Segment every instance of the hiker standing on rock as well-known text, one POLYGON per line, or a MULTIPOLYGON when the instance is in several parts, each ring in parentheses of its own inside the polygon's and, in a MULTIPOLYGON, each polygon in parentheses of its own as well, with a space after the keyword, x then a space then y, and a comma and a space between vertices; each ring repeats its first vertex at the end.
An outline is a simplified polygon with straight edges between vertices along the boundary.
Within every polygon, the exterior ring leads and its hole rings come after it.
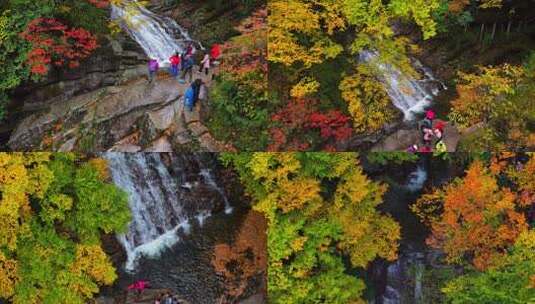
POLYGON ((211 49, 210 53, 212 61, 214 61, 214 62, 218 60, 221 54, 220 44, 214 44, 211 49))
POLYGON ((433 121, 435 117, 435 113, 431 110, 427 110, 425 114, 425 118, 419 123, 419 128, 422 135, 422 140, 425 146, 426 146, 430 147, 432 143, 432 139, 434 135, 433 128, 433 121))
POLYGON ((191 82, 193 78, 193 67, 195 63, 192 55, 185 55, 184 60, 182 66, 182 76, 180 82, 181 83, 185 83, 186 79, 186 77, 189 78, 189 82, 191 82))
POLYGON ((185 107, 191 112, 199 99, 203 83, 201 79, 196 79, 188 88, 185 93, 184 98, 185 107))
POLYGON ((193 87, 191 86, 189 86, 186 90, 184 96, 184 105, 186 109, 190 112, 192 112, 195 102, 195 92, 193 87))
POLYGON ((442 154, 447 152, 447 147, 443 139, 444 129, 445 123, 442 121, 438 121, 433 131, 434 135, 437 139, 437 140, 435 144, 435 154, 438 155, 442 154))
POLYGON ((195 105, 199 99, 200 94, 203 83, 201 79, 196 79, 191 85, 194 90, 194 107, 195 105))
POLYGON ((156 76, 157 73, 159 69, 159 64, 157 60, 152 58, 150 60, 149 58, 148 67, 149 77, 148 79, 149 83, 153 83, 152 82, 156 76))
POLYGON ((204 57, 200 64, 199 74, 200 73, 202 73, 203 69, 205 70, 205 74, 208 75, 209 75, 209 70, 211 66, 211 59, 209 54, 207 53, 205 53, 204 57))
POLYGON ((180 63, 181 63, 181 59, 178 52, 177 52, 169 59, 171 66, 171 68, 170 68, 172 76, 175 78, 178 76, 180 63))

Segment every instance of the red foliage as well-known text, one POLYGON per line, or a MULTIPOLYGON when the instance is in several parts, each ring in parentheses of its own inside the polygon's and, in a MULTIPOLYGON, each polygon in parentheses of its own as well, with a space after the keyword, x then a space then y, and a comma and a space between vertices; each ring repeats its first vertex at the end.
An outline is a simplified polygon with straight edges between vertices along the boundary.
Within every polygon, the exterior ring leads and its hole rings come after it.
POLYGON ((317 101, 306 99, 293 100, 284 108, 272 116, 272 121, 279 126, 270 129, 272 142, 268 148, 269 151, 277 151, 281 150, 300 151, 306 150, 310 148, 311 144, 303 139, 310 132, 318 130, 325 145, 323 149, 327 151, 335 151, 334 142, 347 140, 352 136, 351 119, 347 116, 337 110, 331 110, 325 113, 318 112, 316 108, 317 101))
POLYGON ((309 148, 309 144, 297 138, 298 136, 290 142, 289 137, 292 137, 292 133, 297 132, 305 128, 308 118, 313 112, 315 101, 303 99, 299 99, 290 101, 287 106, 272 116, 272 121, 281 126, 282 127, 274 127, 270 129, 272 139, 272 143, 267 147, 268 151, 278 151, 282 150, 293 151, 301 151, 309 148), (293 148, 288 147, 289 145, 293 148))
POLYGON ((345 140, 349 138, 352 133, 352 129, 349 125, 351 120, 350 117, 346 116, 337 110, 331 110, 325 114, 316 112, 311 114, 309 117, 309 128, 319 128, 322 139, 328 139, 334 137, 338 141, 345 140))
POLYGON ((27 26, 24 32, 21 33, 21 37, 32 44, 32 48, 28 55, 27 63, 31 68, 31 73, 39 75, 44 75, 48 72, 50 63, 56 66, 62 66, 67 65, 71 68, 79 66, 79 61, 89 56, 98 46, 96 37, 86 30, 81 28, 70 28, 54 18, 37 18, 30 22, 27 26))
POLYGON ((109 1, 105 0, 86 0, 93 5, 98 8, 105 8, 109 5, 109 1))
POLYGON ((237 29, 242 35, 225 43, 221 47, 221 51, 224 55, 224 59, 220 67, 223 72, 240 77, 251 72, 258 72, 263 75, 267 75, 267 62, 265 59, 267 56, 267 9, 263 8, 253 13, 251 17, 247 18, 237 29))

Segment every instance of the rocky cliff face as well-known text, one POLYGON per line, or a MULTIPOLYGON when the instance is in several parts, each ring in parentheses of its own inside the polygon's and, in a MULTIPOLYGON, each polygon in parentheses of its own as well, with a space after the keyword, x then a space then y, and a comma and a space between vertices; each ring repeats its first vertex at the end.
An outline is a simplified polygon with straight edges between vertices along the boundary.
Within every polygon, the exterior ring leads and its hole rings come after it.
POLYGON ((70 70, 53 70, 44 81, 37 83, 28 83, 18 88, 15 93, 15 99, 17 103, 22 103, 25 111, 33 111, 47 108, 50 104, 59 101, 65 101, 75 96, 108 86, 117 85, 130 79, 138 77, 145 72, 144 65, 146 61, 146 57, 141 49, 129 38, 120 34, 117 38, 106 37, 101 40, 101 47, 89 58, 83 62, 80 67, 70 70))
MULTIPOLYGON (((18 101, 23 107, 24 116, 10 132, 8 146, 10 150, 25 151, 52 150, 57 151, 108 151, 129 152, 214 151, 233 150, 231 146, 216 141, 201 122, 201 111, 206 108, 206 100, 202 101, 193 112, 183 111, 182 96, 188 85, 179 84, 177 80, 172 78, 162 69, 156 82, 149 85, 146 80, 146 57, 140 47, 130 38, 122 34, 101 44, 103 46, 77 70, 53 71, 46 81, 36 84, 28 84, 19 88, 17 94, 18 101)), ((175 11, 183 11, 175 5, 164 5, 169 1, 152 1, 150 9, 159 14, 173 15, 175 11)), ((200 78, 209 86, 212 77, 201 74, 194 68, 195 73, 194 78, 200 78)))

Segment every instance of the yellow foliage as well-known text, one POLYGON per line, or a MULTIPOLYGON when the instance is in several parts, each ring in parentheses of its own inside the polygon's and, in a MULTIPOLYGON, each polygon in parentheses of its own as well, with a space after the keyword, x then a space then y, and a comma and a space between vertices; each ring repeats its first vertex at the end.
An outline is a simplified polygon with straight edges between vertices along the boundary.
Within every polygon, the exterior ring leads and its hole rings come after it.
POLYGON ((299 44, 295 33, 313 35, 316 31, 320 29, 320 19, 318 14, 313 10, 311 5, 298 0, 290 0, 286 1, 277 0, 267 2, 270 13, 268 20, 269 24, 268 41, 268 60, 280 63, 287 65, 291 65, 295 62, 301 62, 306 66, 321 62, 322 60, 318 53, 312 53, 305 47, 299 44))
POLYGON ((42 198, 48 187, 53 177, 53 175, 42 163, 47 161, 51 155, 43 153, 30 154, 16 153, 0 153, 0 191, 1 195, 0 204, 0 220, 4 226, 0 230, 0 246, 6 246, 10 250, 16 249, 17 235, 25 232, 27 229, 25 220, 29 217, 30 208, 29 203, 30 196, 34 195, 39 198, 42 198))
POLYGON ((321 201, 320 193, 320 186, 317 180, 310 178, 297 178, 299 179, 284 180, 279 183, 280 190, 280 194, 278 202, 278 206, 284 213, 297 209, 302 209, 306 204, 321 201))
POLYGON ((0 250, 0 298, 5 298, 5 299, 9 298, 14 295, 15 289, 14 291, 15 286, 19 279, 17 274, 18 268, 17 261, 7 258, 0 250))
MULTIPOLYGON (((76 258, 70 268, 70 272, 78 276, 84 274, 88 276, 98 283, 107 285, 111 285, 117 278, 115 271, 108 257, 99 245, 88 245, 78 244, 76 250, 76 258)), ((71 282, 71 288, 88 298, 92 297, 94 293, 98 293, 98 286, 96 285, 91 286, 85 283, 71 282)))
POLYGON ((306 77, 302 79, 291 89, 290 95, 295 98, 302 98, 317 92, 320 86, 319 82, 316 80, 310 77, 306 77))
POLYGON ((377 212, 376 206, 382 202, 382 197, 386 190, 386 186, 372 182, 364 175, 359 167, 357 167, 344 175, 336 190, 334 201, 334 208, 330 208, 331 215, 337 219, 341 224, 344 231, 344 236, 338 245, 338 247, 348 253, 354 266, 361 267, 366 267, 367 263, 372 260, 377 256, 384 258, 388 260, 393 260, 397 258, 397 248, 396 243, 400 238, 400 227, 393 219, 377 212))
POLYGON ((109 168, 108 167, 108 163, 105 159, 101 158, 94 158, 88 161, 88 163, 96 169, 99 174, 101 180, 105 181, 109 180, 110 176, 109 168))
POLYGON ((382 84, 373 77, 369 69, 365 68, 365 66, 361 66, 355 75, 347 76, 340 82, 340 90, 343 98, 348 104, 348 108, 353 120, 353 125, 356 132, 373 132, 379 130, 387 123, 393 119, 395 114, 391 107, 391 102, 382 84))
POLYGON ((478 123, 486 121, 491 118, 495 110, 504 100, 503 96, 513 93, 515 88, 521 80, 525 71, 520 67, 505 64, 497 67, 479 67, 478 73, 474 74, 470 74, 459 72, 459 83, 457 86, 457 90, 459 97, 452 102, 453 108, 448 117, 462 128, 466 128, 478 123))

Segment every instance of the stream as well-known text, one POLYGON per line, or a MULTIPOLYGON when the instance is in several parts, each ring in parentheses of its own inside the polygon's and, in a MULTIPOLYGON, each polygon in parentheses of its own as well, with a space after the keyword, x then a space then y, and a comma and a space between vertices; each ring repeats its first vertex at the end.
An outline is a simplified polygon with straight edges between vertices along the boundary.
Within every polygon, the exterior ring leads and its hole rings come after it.
POLYGON ((362 51, 359 55, 359 61, 374 65, 380 73, 379 79, 385 88, 394 106, 402 112, 405 120, 410 121, 414 120, 417 114, 423 113, 426 108, 430 107, 434 98, 438 95, 441 90, 445 90, 446 86, 434 77, 431 70, 423 65, 417 60, 412 60, 413 68, 422 75, 422 79, 415 79, 404 74, 398 69, 390 65, 377 62, 378 56, 378 52, 368 51, 362 51))
POLYGON ((417 217, 410 209, 410 205, 429 187, 435 187, 449 180, 458 173, 448 163, 436 158, 422 156, 417 163, 398 168, 383 168, 383 172, 376 177, 388 183, 389 187, 384 197, 383 211, 389 213, 400 224, 402 238, 399 246, 398 259, 393 262, 379 261, 373 263, 370 271, 375 289, 375 294, 370 302, 378 304, 414 304, 433 303, 432 293, 437 292, 433 281, 431 271, 440 266, 440 261, 443 254, 428 247, 425 242, 428 232, 427 227, 422 224, 417 217))

